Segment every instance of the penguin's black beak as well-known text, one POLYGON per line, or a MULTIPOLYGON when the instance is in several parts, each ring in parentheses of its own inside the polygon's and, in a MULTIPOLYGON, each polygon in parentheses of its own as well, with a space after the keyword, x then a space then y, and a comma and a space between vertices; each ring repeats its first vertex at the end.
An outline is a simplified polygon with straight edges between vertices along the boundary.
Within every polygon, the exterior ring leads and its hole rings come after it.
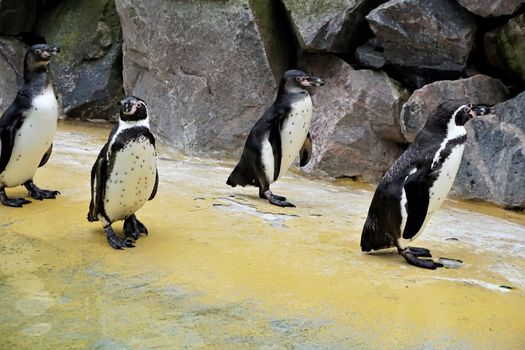
POLYGON ((482 105, 471 105, 470 108, 469 114, 473 117, 475 117, 489 114, 493 113, 493 108, 488 106, 482 105))
POLYGON ((320 78, 311 76, 307 76, 301 83, 303 86, 310 87, 317 87, 321 86, 325 84, 324 81, 320 78))
POLYGON ((59 46, 55 45, 51 46, 50 45, 49 53, 54 56, 58 54, 61 50, 59 46))

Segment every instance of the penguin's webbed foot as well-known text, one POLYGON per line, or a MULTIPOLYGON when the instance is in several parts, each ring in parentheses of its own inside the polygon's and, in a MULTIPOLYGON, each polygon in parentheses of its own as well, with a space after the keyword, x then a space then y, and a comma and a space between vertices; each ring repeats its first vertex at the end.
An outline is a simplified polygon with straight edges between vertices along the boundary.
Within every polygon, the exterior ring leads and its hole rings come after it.
MULTIPOLYGON (((404 249, 398 249, 399 254, 403 256, 408 263, 417 267, 429 269, 433 270, 440 267, 443 267, 443 265, 434 261, 425 259, 419 259, 417 254, 418 253, 415 253, 408 247, 404 249)), ((419 255, 419 256, 423 256, 424 255, 419 255)))
POLYGON ((287 202, 285 197, 273 194, 270 189, 264 190, 261 188, 259 188, 259 197, 265 199, 266 199, 272 204, 282 207, 295 207, 295 205, 289 202, 287 202))
POLYGON ((411 253, 417 257, 432 257, 430 250, 426 249, 427 248, 415 247, 408 247, 411 253))
POLYGON ((23 198, 7 198, 7 197, 4 192, 4 194, 0 196, 0 200, 3 205, 11 207, 15 207, 19 208, 24 206, 23 205, 31 203, 32 202, 28 200, 23 198))
POLYGON ((118 237, 109 224, 108 226, 104 227, 104 230, 106 234, 107 240, 111 247, 115 248, 113 249, 117 249, 130 248, 135 247, 134 243, 131 239, 127 238, 122 238, 118 237))
POLYGON ((130 237, 134 239, 132 240, 137 240, 140 236, 141 234, 148 235, 148 231, 146 227, 138 220, 134 214, 133 214, 124 221, 124 233, 126 237, 130 237))
POLYGON ((34 184, 33 181, 27 181, 24 185, 28 191, 30 196, 35 199, 39 200, 48 199, 55 199, 57 195, 61 193, 58 191, 41 189, 34 184))

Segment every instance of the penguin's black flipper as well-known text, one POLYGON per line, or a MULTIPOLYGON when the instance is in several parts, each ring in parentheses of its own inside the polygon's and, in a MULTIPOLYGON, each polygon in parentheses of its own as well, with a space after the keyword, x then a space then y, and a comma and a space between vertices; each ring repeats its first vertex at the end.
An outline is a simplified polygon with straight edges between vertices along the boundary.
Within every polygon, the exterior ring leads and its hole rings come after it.
POLYGON ((31 105, 31 101, 29 95, 24 90, 18 91, 18 93, 14 101, 2 115, 0 118, 0 139, 1 143, 0 152, 0 173, 2 173, 9 162, 14 145, 16 133, 22 124, 23 120, 23 111, 31 105))
POLYGON ((304 166, 310 161, 312 153, 312 142, 310 133, 308 131, 308 133, 305 140, 303 145, 299 153, 300 155, 300 166, 302 167, 304 166))
POLYGON ((41 167, 45 165, 49 159, 51 155, 53 148, 53 144, 51 144, 48 150, 44 155, 39 165, 39 167, 41 167))
POLYGON ((107 162, 106 155, 107 157, 108 143, 102 149, 99 154, 96 161, 93 166, 91 172, 91 198, 89 210, 87 217, 88 221, 92 222, 94 221, 98 221, 98 214, 103 212, 103 201, 105 190, 106 185, 107 167, 107 162))
POLYGON ((156 177, 154 187, 150 196, 148 200, 153 200, 156 195, 158 187, 159 179, 158 172, 158 168, 156 171, 156 177))
POLYGON ((412 174, 407 177, 404 185, 407 201, 407 221, 402 236, 405 239, 410 239, 418 233, 422 226, 426 218, 430 199, 429 195, 430 183, 429 181, 430 177, 430 170, 429 166, 425 166, 418 169, 412 174))

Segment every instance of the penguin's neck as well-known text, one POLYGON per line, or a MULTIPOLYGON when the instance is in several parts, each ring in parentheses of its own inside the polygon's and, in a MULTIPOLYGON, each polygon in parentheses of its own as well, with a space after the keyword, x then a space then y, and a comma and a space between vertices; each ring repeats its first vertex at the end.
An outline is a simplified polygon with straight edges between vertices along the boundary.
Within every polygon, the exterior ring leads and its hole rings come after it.
POLYGON ((46 87, 50 84, 49 79, 47 68, 48 67, 36 67, 31 70, 24 72, 24 82, 26 85, 46 87))
POLYGON ((283 87, 283 88, 279 90, 275 103, 278 104, 282 104, 282 103, 286 104, 295 101, 301 100, 309 96, 308 92, 306 90, 298 88, 296 89, 287 89, 283 87))
POLYGON ((137 120, 124 120, 120 119, 119 122, 118 131, 120 131, 131 128, 136 127, 145 127, 149 129, 150 125, 149 124, 149 117, 146 117, 148 118, 137 120))

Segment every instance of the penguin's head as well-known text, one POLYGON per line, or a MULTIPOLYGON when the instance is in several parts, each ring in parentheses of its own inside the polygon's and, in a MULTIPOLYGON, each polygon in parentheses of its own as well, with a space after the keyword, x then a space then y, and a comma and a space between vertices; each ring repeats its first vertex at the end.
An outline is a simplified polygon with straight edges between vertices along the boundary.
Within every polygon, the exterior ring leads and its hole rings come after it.
POLYGON ((26 52, 25 59, 25 66, 29 69, 40 67, 47 67, 48 64, 51 57, 56 55, 60 52, 60 48, 57 46, 50 46, 46 44, 38 44, 33 46, 26 52))
POLYGON ((120 112, 120 119, 124 121, 138 121, 147 119, 148 117, 147 105, 143 100, 135 96, 128 96, 119 102, 121 107, 120 112))
POLYGON ((468 104, 460 106, 453 115, 454 116, 456 125, 461 126, 465 125, 469 120, 475 117, 492 113, 492 108, 487 106, 481 105, 477 105, 468 104))
POLYGON ((305 72, 298 70, 288 70, 284 74, 280 84, 280 91, 285 92, 291 93, 304 91, 308 87, 316 87, 324 85, 323 80, 317 77, 312 76, 308 76, 305 72))

